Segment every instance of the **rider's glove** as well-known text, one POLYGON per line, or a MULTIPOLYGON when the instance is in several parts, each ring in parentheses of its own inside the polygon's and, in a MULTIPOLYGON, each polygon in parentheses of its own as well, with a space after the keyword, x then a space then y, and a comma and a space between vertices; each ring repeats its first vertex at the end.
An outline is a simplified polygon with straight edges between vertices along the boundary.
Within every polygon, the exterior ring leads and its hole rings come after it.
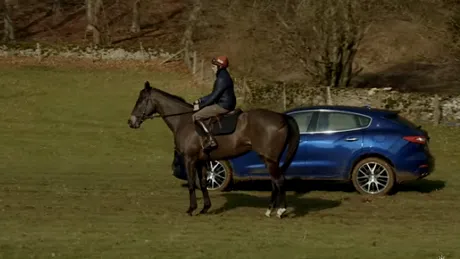
POLYGON ((195 111, 199 110, 199 100, 195 100, 193 104, 193 111, 195 111))

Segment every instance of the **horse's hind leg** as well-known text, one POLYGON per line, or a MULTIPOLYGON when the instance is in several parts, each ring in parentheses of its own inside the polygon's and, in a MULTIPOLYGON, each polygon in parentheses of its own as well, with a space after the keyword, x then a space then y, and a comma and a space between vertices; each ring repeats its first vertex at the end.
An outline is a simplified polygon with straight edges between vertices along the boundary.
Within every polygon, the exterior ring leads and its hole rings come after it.
POLYGON ((285 179, 284 175, 281 174, 280 169, 278 163, 272 161, 267 159, 264 159, 266 165, 268 170, 271 177, 272 185, 272 192, 270 200, 269 208, 267 210, 265 214, 268 217, 270 217, 271 213, 274 208, 279 207, 277 211, 277 217, 281 218, 286 211, 287 204, 286 200, 285 179))
POLYGON ((279 199, 280 192, 277 182, 277 177, 279 169, 278 165, 272 161, 268 160, 270 159, 263 158, 264 161, 266 165, 268 171, 271 177, 272 189, 271 195, 269 203, 269 206, 265 214, 268 217, 270 217, 272 210, 277 206, 277 202, 279 199))
POLYGON ((204 205, 203 208, 200 212, 200 214, 206 214, 210 208, 211 206, 211 202, 208 191, 207 186, 207 171, 204 163, 200 162, 197 167, 197 171, 200 181, 200 188, 202 192, 203 196, 204 205))
POLYGON ((278 194, 278 190, 277 186, 275 182, 275 179, 271 178, 272 190, 268 208, 266 211, 265 215, 268 217, 272 216, 271 215, 271 213, 274 207, 276 207, 276 205, 278 194))
POLYGON ((275 180, 275 184, 276 184, 279 190, 279 208, 277 212, 277 217, 281 218, 286 211, 287 204, 286 197, 285 181, 285 177, 283 173, 282 175, 280 175, 278 179, 275 180))

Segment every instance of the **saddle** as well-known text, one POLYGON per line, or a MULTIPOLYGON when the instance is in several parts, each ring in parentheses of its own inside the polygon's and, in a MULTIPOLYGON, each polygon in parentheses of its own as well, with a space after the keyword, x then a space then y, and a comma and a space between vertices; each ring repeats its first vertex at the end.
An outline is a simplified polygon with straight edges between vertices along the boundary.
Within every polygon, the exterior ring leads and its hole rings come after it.
MULTIPOLYGON (((203 122, 207 127, 213 136, 224 135, 232 134, 236 128, 238 117, 244 112, 239 108, 238 108, 228 113, 216 116, 203 120, 203 122)), ((196 131, 200 136, 206 136, 206 134, 202 128, 198 125, 195 125, 196 131)))

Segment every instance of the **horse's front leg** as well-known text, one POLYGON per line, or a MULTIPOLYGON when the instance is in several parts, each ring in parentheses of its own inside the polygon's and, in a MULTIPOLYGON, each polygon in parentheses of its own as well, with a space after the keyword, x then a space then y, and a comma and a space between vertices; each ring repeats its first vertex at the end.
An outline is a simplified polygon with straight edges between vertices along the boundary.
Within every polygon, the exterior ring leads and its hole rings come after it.
POLYGON ((204 205, 202 211, 201 209, 200 214, 206 214, 210 208, 211 206, 211 202, 208 191, 207 186, 207 172, 206 167, 204 163, 199 163, 196 168, 197 170, 200 181, 200 188, 202 192, 203 196, 204 205))
POLYGON ((188 186, 189 192, 190 204, 188 210, 185 212, 188 213, 191 217, 193 212, 197 207, 197 203, 195 189, 196 168, 196 162, 195 160, 190 158, 191 157, 186 157, 185 161, 185 165, 188 179, 188 186))

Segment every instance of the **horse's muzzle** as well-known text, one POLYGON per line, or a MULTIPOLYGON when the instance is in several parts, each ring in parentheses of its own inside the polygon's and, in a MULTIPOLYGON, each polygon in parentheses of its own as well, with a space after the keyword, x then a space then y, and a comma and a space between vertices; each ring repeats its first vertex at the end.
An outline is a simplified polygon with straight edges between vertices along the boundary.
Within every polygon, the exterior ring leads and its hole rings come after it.
POLYGON ((136 129, 140 127, 141 121, 136 118, 136 116, 131 116, 129 120, 128 119, 128 124, 130 128, 136 129))

